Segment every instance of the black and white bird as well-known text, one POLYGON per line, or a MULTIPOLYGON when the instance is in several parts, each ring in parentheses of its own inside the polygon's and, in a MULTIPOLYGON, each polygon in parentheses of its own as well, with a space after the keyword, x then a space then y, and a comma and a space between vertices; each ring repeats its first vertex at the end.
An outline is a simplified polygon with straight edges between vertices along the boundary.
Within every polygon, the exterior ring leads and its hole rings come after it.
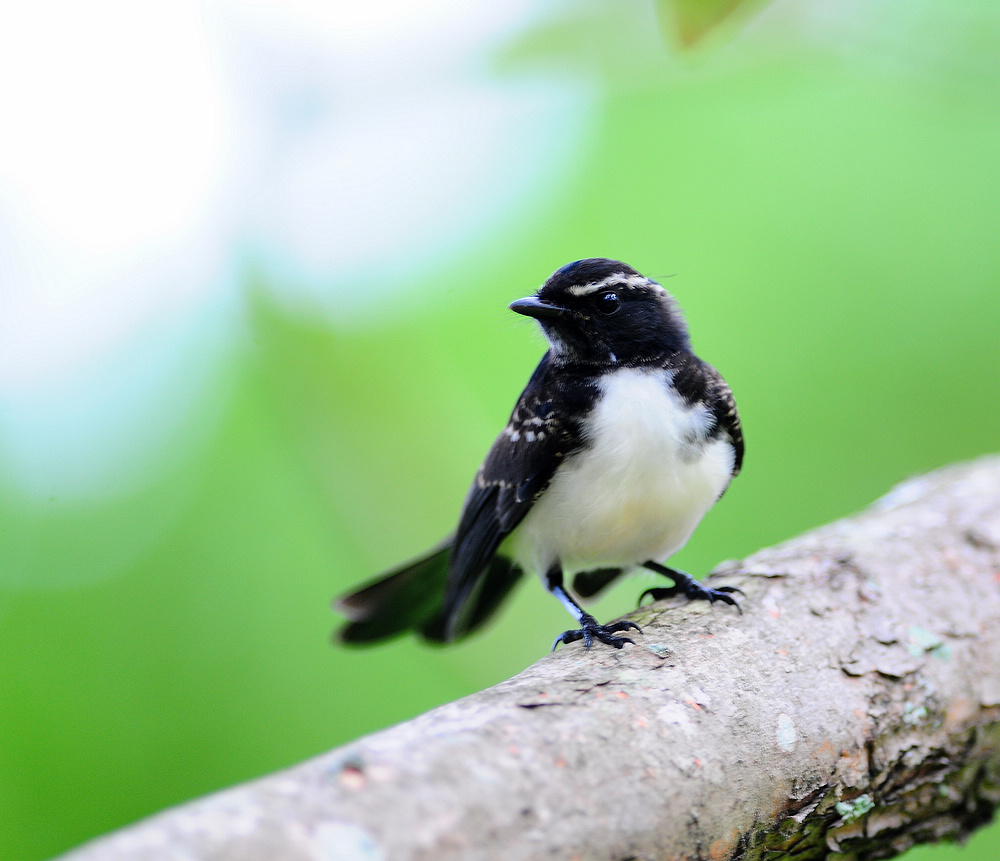
POLYGON ((639 626, 626 620, 603 626, 581 608, 577 598, 590 598, 622 573, 641 566, 668 576, 674 585, 645 591, 655 599, 677 594, 735 605, 734 587, 707 588, 687 574, 661 564, 685 544, 698 524, 741 469, 745 444, 733 395, 717 370, 693 354, 686 324, 674 299, 662 286, 619 261, 592 257, 559 268, 533 296, 512 302, 510 309, 538 320, 550 345, 481 466, 466 497, 456 532, 426 555, 397 568, 338 600, 335 607, 350 621, 337 633, 345 643, 371 642, 413 629, 428 640, 448 643, 481 627, 501 604, 524 572, 536 572, 580 625, 559 635, 552 647, 582 639, 588 649, 595 639, 617 648, 634 641, 618 634, 639 626), (574 574, 572 593, 565 578, 574 574))

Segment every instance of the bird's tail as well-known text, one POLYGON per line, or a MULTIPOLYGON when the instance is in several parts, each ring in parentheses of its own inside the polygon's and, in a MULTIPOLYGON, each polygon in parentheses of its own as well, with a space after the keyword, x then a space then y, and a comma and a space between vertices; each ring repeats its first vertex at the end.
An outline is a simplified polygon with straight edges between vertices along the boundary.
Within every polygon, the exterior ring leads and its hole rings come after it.
POLYGON ((390 638, 413 630, 426 640, 443 643, 461 639, 482 626, 493 616, 521 577, 521 569, 509 559, 496 555, 474 579, 473 587, 463 591, 461 600, 454 600, 449 587, 449 558, 453 542, 451 537, 424 555, 382 575, 334 601, 334 608, 349 621, 335 633, 336 640, 349 644, 366 644, 390 638))
POLYGON ((333 607, 350 621, 334 634, 341 642, 353 644, 369 643, 393 637, 414 629, 427 639, 441 641, 446 640, 441 619, 443 596, 448 576, 448 561, 451 545, 450 539, 426 554, 365 584, 359 589, 336 599, 333 607))

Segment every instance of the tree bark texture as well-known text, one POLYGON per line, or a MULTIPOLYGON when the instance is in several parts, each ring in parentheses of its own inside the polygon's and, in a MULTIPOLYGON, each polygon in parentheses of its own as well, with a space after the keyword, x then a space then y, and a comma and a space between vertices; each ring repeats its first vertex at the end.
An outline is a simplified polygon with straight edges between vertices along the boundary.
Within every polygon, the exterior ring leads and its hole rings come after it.
POLYGON ((504 683, 278 773, 168 811, 68 854, 67 861, 331 859, 435 859, 821 859, 832 851, 860 859, 890 857, 919 842, 962 838, 989 820, 1000 799, 1000 458, 990 458, 908 480, 865 512, 717 569, 711 581, 744 589, 742 617, 728 607, 673 599, 645 607, 630 615, 645 631, 623 650, 566 646, 504 683))

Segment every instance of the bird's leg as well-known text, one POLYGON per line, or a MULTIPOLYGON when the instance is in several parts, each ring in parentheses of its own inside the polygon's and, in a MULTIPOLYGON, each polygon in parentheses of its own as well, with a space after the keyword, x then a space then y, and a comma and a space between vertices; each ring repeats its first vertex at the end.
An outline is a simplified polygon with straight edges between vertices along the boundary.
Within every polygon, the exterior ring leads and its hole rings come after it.
POLYGON ((736 607, 742 615, 742 610, 739 604, 730 593, 744 594, 740 589, 730 586, 721 586, 717 588, 711 588, 703 585, 685 572, 671 568, 655 561, 646 561, 642 566, 668 577, 674 581, 674 585, 670 587, 654 587, 645 590, 639 597, 639 604, 647 596, 651 596, 654 601, 681 594, 690 599, 707 600, 713 603, 718 600, 736 607))
POLYGON ((627 643, 635 645, 634 641, 627 637, 619 637, 614 634, 633 629, 641 633, 641 629, 636 623, 629 621, 621 621, 606 625, 600 625, 594 617, 583 610, 563 587, 563 576, 560 563, 555 563, 545 576, 545 583, 550 592, 561 602, 580 624, 582 628, 565 631, 554 640, 552 647, 553 652, 560 643, 568 644, 582 639, 586 649, 590 649, 594 640, 598 640, 620 650, 627 643))

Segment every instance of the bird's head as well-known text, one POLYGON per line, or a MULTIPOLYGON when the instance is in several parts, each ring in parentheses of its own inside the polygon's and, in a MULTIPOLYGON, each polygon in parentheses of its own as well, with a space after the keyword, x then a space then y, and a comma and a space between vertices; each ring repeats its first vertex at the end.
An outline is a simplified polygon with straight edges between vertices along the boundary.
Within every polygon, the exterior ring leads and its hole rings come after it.
POLYGON ((511 310, 535 318, 542 327, 556 357, 568 362, 604 365, 637 365, 656 360, 673 353, 690 350, 690 342, 685 321, 673 298, 658 284, 622 262, 601 258, 590 258, 567 264, 552 274, 535 295, 510 303, 511 310))

